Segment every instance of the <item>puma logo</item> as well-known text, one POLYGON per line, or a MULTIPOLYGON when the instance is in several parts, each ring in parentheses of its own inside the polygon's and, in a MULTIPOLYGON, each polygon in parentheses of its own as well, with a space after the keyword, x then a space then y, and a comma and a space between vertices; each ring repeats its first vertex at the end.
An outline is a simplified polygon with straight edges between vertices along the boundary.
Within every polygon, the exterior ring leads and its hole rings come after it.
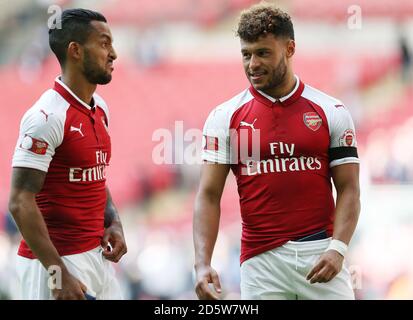
POLYGON ((240 126, 246 126, 250 127, 253 131, 257 131, 256 130, 254 126, 255 123, 257 119, 256 117, 251 125, 251 123, 246 123, 248 122, 242 121, 240 122, 240 126))
POLYGON ((82 127, 82 123, 80 123, 79 128, 77 128, 73 126, 70 127, 70 131, 73 132, 79 132, 83 138, 84 136, 84 135, 81 130, 82 127))
POLYGON ((44 114, 46 118, 46 123, 48 120, 49 115, 54 114, 52 113, 48 114, 42 109, 39 111, 44 114))

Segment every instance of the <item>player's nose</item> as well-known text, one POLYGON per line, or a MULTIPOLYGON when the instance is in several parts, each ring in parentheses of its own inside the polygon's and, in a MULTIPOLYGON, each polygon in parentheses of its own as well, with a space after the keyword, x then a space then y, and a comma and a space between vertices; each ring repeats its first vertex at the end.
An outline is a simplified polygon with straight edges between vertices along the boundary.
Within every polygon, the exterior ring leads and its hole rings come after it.
POLYGON ((112 46, 112 50, 110 52, 110 57, 112 60, 116 60, 117 58, 117 54, 114 48, 112 46))
POLYGON ((249 68, 252 72, 253 71, 260 67, 261 63, 260 64, 260 59, 258 58, 254 55, 252 55, 249 63, 249 68))

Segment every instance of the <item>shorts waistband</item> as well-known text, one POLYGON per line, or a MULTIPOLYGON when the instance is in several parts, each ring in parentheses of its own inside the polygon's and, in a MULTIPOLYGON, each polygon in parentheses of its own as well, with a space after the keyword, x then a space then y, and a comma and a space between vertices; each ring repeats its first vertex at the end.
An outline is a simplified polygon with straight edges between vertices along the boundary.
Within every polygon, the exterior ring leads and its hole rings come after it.
POLYGON ((326 250, 331 240, 331 237, 319 240, 301 242, 293 241, 289 241, 282 246, 274 249, 277 253, 288 254, 297 255, 295 254, 304 255, 309 255, 320 254, 326 250))
POLYGON ((99 246, 89 251, 94 252, 98 252, 103 250, 103 247, 99 245, 99 246))
POLYGON ((329 237, 326 230, 321 230, 321 231, 314 233, 292 240, 293 241, 299 242, 312 241, 325 239, 329 237))
POLYGON ((84 252, 78 253, 71 255, 64 255, 67 256, 72 256, 85 254, 94 253, 100 253, 104 250, 103 249, 99 244, 99 246, 84 252))

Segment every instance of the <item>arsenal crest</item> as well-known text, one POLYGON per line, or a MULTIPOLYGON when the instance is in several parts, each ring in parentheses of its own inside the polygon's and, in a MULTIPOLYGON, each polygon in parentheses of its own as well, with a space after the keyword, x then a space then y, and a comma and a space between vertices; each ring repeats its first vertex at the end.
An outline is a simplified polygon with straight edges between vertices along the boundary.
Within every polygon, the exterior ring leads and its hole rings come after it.
POLYGON ((48 145, 48 143, 31 137, 27 135, 25 135, 19 147, 37 154, 41 155, 45 155, 47 151, 48 145))
POLYGON ((353 130, 349 129, 347 130, 345 130, 345 131, 341 137, 339 142, 340 146, 348 147, 351 146, 355 146, 356 144, 355 134, 353 130))
POLYGON ((315 112, 306 112, 308 113, 304 113, 303 118, 304 123, 307 127, 313 131, 317 131, 320 127, 322 123, 322 120, 320 116, 315 112))

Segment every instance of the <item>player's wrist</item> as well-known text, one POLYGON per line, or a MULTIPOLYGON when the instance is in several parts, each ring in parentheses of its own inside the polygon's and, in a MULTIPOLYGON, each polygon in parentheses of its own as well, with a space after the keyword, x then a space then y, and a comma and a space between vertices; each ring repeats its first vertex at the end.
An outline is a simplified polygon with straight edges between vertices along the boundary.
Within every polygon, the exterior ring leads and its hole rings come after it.
POLYGON ((59 272, 67 272, 67 270, 66 266, 60 256, 56 255, 57 256, 50 257, 39 259, 48 272, 51 273, 55 272, 56 270, 59 272))
POLYGON ((348 245, 342 241, 337 239, 332 239, 326 251, 333 250, 337 252, 342 256, 345 257, 348 250, 348 245))
POLYGON ((210 263, 204 262, 198 262, 200 263, 195 263, 194 266, 195 271, 198 271, 202 269, 209 268, 211 267, 210 263))

